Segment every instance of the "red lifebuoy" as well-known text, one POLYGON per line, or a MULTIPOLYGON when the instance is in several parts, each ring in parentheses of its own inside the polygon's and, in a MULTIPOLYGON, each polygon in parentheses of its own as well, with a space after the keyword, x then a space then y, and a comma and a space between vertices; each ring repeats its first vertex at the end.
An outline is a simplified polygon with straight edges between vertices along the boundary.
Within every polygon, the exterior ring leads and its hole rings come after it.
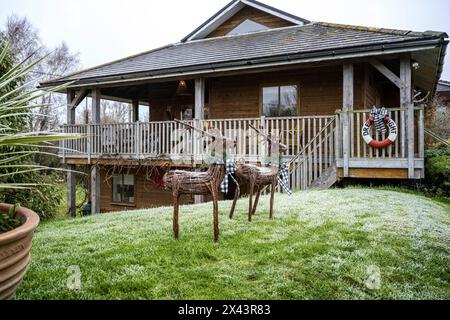
POLYGON ((387 126, 389 130, 389 135, 387 139, 380 141, 373 139, 370 133, 371 128, 374 123, 373 117, 371 117, 367 120, 363 126, 362 131, 363 138, 366 143, 370 146, 377 149, 381 149, 386 148, 393 144, 396 141, 398 132, 397 126, 394 120, 387 116, 384 119, 384 121, 387 126))

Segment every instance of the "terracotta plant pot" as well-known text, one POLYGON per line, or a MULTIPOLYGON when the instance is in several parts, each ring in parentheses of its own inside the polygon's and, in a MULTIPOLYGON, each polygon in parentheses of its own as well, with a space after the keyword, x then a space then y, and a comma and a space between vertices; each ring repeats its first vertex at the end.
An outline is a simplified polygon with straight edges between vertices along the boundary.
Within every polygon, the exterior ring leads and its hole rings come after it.
MULTIPOLYGON (((32 238, 35 230, 39 223, 39 216, 34 212, 25 208, 19 208, 15 216, 22 220, 22 225, 14 230, 0 234, 0 300, 13 299, 15 295, 16 291, 28 269, 31 257, 32 238)), ((6 213, 12 205, 0 204, 0 212, 6 213)))

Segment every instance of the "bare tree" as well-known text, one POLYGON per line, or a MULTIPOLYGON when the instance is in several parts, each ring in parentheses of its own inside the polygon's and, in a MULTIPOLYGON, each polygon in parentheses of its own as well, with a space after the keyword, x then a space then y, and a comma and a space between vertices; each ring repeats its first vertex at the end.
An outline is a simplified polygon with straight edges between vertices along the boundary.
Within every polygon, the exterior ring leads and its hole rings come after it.
POLYGON ((19 17, 14 14, 7 18, 4 30, 0 31, 1 37, 9 43, 12 52, 16 63, 25 60, 26 58, 40 49, 42 45, 37 31, 25 17, 19 17))
MULTIPOLYGON (((49 53, 47 58, 42 61, 34 71, 41 74, 41 81, 49 80, 73 71, 79 68, 79 62, 78 55, 70 53, 69 49, 66 43, 62 42, 56 49, 49 53)), ((57 128, 62 122, 61 120, 65 110, 64 106, 66 105, 66 96, 56 93, 50 93, 43 97, 39 103, 44 105, 37 110, 37 113, 44 116, 34 116, 34 128, 39 131, 52 130, 57 128), (49 115, 53 115, 50 118, 49 115)))
POLYGON ((433 99, 429 103, 426 109, 426 128, 432 131, 436 134, 445 139, 450 139, 450 126, 449 122, 450 116, 450 107, 439 94, 436 94, 433 99))
POLYGON ((130 105, 129 104, 113 101, 102 101, 101 106, 101 122, 105 124, 120 123, 125 123, 130 121, 129 116, 130 105))
MULTIPOLYGON (((44 58, 29 74, 30 79, 36 79, 36 81, 29 83, 30 87, 37 86, 39 82, 52 79, 79 69, 79 64, 78 54, 71 53, 66 43, 62 42, 58 47, 52 50, 46 47, 42 42, 37 31, 32 25, 26 17, 19 17, 16 15, 11 15, 7 19, 4 30, 0 30, 0 37, 9 44, 17 63, 22 61, 33 54, 34 60, 44 58)), ((57 129, 61 122, 61 115, 65 112, 63 107, 66 103, 66 99, 64 95, 53 93, 44 96, 39 100, 34 103, 45 105, 35 111, 32 124, 33 129, 41 131, 57 129)))

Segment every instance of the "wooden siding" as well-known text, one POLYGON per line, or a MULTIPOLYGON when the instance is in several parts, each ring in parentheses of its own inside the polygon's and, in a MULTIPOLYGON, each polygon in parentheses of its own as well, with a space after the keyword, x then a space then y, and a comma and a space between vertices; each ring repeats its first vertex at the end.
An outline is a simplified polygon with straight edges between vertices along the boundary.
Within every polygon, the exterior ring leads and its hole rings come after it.
MULTIPOLYGON (((146 178, 146 169, 142 168, 139 170, 122 168, 121 173, 134 175, 135 179, 134 194, 135 192, 135 201, 133 205, 117 204, 113 203, 112 194, 112 182, 110 169, 112 167, 107 167, 101 169, 100 204, 101 212, 121 211, 132 210, 143 208, 149 208, 165 206, 172 206, 172 196, 170 191, 166 191, 161 188, 155 188, 150 180, 146 178)), ((183 196, 179 199, 181 204, 189 204, 194 203, 190 196, 183 196)), ((151 177, 154 179, 155 175, 151 177)))
MULTIPOLYGON (((210 78, 206 80, 205 119, 253 118, 261 116, 262 105, 261 88, 267 86, 294 84, 299 86, 299 116, 326 115, 332 115, 338 109, 342 109, 342 65, 332 66, 248 74, 235 76, 229 76, 210 78)), ((388 84, 378 85, 379 80, 375 76, 375 70, 366 64, 355 64, 354 110, 370 108, 378 103, 390 107, 397 107, 399 103, 398 90, 388 84)), ((149 87, 146 99, 151 107, 151 121, 165 121, 180 117, 180 112, 185 108, 194 108, 193 81, 187 81, 189 90, 193 94, 189 96, 176 96, 176 84, 161 89, 149 87), (167 113, 172 114, 170 119, 167 113)))
MULTIPOLYGON (((323 115, 333 115, 337 109, 342 109, 342 66, 332 66, 324 68, 303 69, 248 75, 226 77, 210 79, 210 91, 209 118, 216 119, 245 118, 261 116, 262 103, 261 98, 261 88, 264 86, 294 84, 300 85, 299 94, 300 116, 323 115)), ((365 98, 363 93, 364 73, 364 67, 357 65, 355 69, 355 109, 363 108, 365 98)))
MULTIPOLYGON (((401 169, 369 168, 349 168, 349 178, 370 179, 408 179, 408 169, 401 169)), ((342 178, 344 176, 342 168, 338 168, 338 176, 342 178)))
POLYGON ((363 89, 364 95, 364 108, 362 109, 369 109, 373 106, 376 105, 378 92, 374 76, 374 71, 371 69, 373 68, 368 65, 364 65, 364 70, 363 81, 364 81, 363 85, 364 91, 363 89))
POLYGON ((166 121, 173 120, 173 118, 180 119, 180 114, 184 108, 190 108, 194 109, 194 99, 193 95, 185 97, 181 96, 176 96, 174 90, 173 93, 168 94, 164 96, 157 97, 151 96, 148 99, 150 107, 150 113, 151 121, 166 121), (171 117, 168 117, 170 113, 171 117))
POLYGON ((215 30, 206 37, 209 38, 223 36, 227 34, 237 26, 241 23, 247 19, 249 19, 266 26, 270 28, 278 28, 282 27, 293 26, 294 24, 285 20, 267 13, 251 7, 246 6, 242 9, 236 14, 225 22, 215 30))

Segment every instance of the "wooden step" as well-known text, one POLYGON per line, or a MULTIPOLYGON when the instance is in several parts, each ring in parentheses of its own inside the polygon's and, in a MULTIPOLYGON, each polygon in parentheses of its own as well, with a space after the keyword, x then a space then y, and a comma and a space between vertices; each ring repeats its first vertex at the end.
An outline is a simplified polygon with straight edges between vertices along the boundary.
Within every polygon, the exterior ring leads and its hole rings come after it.
POLYGON ((331 188, 338 180, 337 169, 338 168, 334 165, 322 172, 321 176, 313 181, 310 187, 310 189, 317 190, 325 190, 331 188))

